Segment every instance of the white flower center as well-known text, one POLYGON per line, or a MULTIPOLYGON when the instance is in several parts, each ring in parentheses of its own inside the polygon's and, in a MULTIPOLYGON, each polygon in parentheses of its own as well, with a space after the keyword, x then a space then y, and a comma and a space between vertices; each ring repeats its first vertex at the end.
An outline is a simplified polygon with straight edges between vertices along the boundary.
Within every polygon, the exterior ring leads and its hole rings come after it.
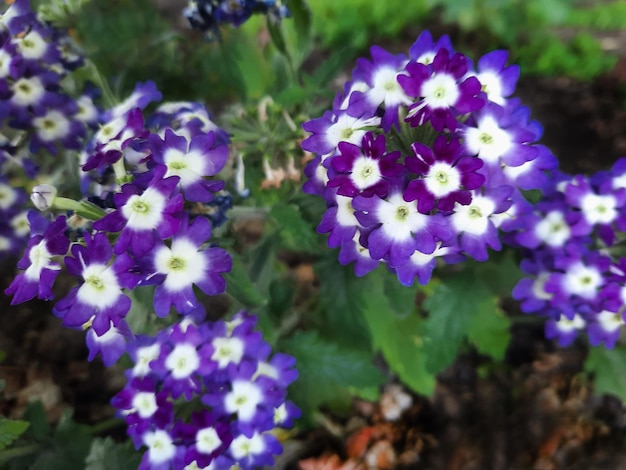
POLYGON ((155 266, 158 272, 167 275, 164 284, 165 288, 171 292, 175 292, 198 282, 204 277, 207 266, 206 258, 198 253, 198 247, 194 245, 192 241, 186 238, 181 238, 173 240, 171 248, 164 246, 158 248, 155 255, 155 266))
POLYGON ((170 353, 167 357, 165 363, 166 367, 171 371, 172 375, 175 379, 183 379, 188 377, 197 370, 200 364, 200 359, 196 349, 192 344, 178 344, 170 353))
POLYGON ((38 77, 32 77, 30 78, 20 78, 11 87, 14 93, 12 100, 14 103, 20 106, 29 106, 38 103, 42 98, 45 92, 44 86, 38 77))
POLYGON ((490 198, 475 194, 470 205, 463 205, 456 203, 455 210, 451 217, 454 228, 459 232, 465 232, 474 235, 482 235, 487 232, 489 225, 489 219, 495 209, 495 204, 490 198))
POLYGON ((508 133, 499 127, 497 122, 491 115, 485 115, 478 123, 477 129, 472 127, 468 128, 465 135, 466 139, 466 145, 470 153, 478 156, 486 163, 494 165, 499 162, 500 157, 510 150, 512 146, 512 140, 508 133))
POLYGON ((552 294, 545 291, 545 285, 550 275, 550 272, 541 272, 533 282, 531 290, 534 297, 540 300, 549 300, 552 298, 552 294))
POLYGON ((70 130, 70 124, 69 120, 65 118, 63 114, 54 110, 50 110, 46 115, 39 117, 33 119, 33 124, 36 129, 37 127, 37 135, 44 141, 49 142, 63 138, 69 134, 70 130))
POLYGON ((359 191, 361 191, 375 184, 381 180, 382 176, 380 172, 379 165, 377 161, 371 158, 363 156, 357 158, 354 162, 350 179, 359 191))
POLYGON ((214 428, 208 427, 210 428, 199 429, 196 435, 196 447, 199 452, 206 454, 210 454, 216 450, 222 443, 221 439, 220 439, 218 434, 214 428))
POLYGON ((565 274, 563 281, 563 287, 568 294, 577 295, 586 299, 592 299, 596 296, 597 290, 603 283, 603 278, 600 272, 596 269, 592 267, 587 267, 580 263, 575 263, 565 274))
POLYGON ((149 188, 141 195, 135 195, 131 196, 121 210, 123 215, 127 220, 127 226, 132 229, 138 231, 155 229, 162 220, 162 213, 166 205, 166 199, 160 192, 153 188, 149 188))
POLYGON ((176 452, 176 448, 172 441, 172 439, 166 431, 162 430, 157 430, 155 431, 148 431, 143 437, 144 444, 148 447, 149 457, 150 462, 156 464, 161 464, 171 460, 174 456, 176 452))
POLYGON ((248 381, 237 380, 232 383, 232 391, 225 396, 224 402, 226 411, 230 413, 237 413, 240 420, 246 422, 251 420, 254 416, 256 412, 257 405, 263 401, 263 395, 259 387, 248 381))
POLYGON ((48 45, 37 31, 32 30, 22 38, 16 40, 19 51, 26 59, 32 59, 37 60, 43 57, 47 49, 48 45))
POLYGON ((215 350, 211 358, 214 361, 218 362, 218 366, 220 369, 225 367, 230 363, 239 364, 243 356, 244 352, 245 346, 242 340, 238 338, 218 338, 213 339, 212 344, 215 350))
POLYGON ((431 166, 428 173, 425 178, 425 185, 428 191, 436 197, 438 198, 443 197, 454 191, 459 189, 461 185, 461 176, 460 172, 449 164, 444 162, 438 162, 431 166))
POLYGON ((343 113, 338 116, 337 121, 327 128, 326 136, 327 142, 333 147, 337 146, 340 141, 348 142, 356 145, 360 145, 363 137, 367 131, 366 127, 376 126, 381 122, 380 118, 361 119, 350 116, 346 113, 343 113))
POLYGON ((435 109, 440 108, 449 108, 455 105, 461 95, 454 77, 445 73, 440 73, 425 81, 422 85, 421 90, 421 94, 424 98, 425 103, 431 108, 435 109))
POLYGON ((11 55, 4 49, 0 49, 0 78, 6 78, 10 73, 10 67, 12 59, 11 55))
POLYGON ((150 362, 157 359, 160 352, 160 348, 158 344, 153 344, 155 345, 141 347, 136 351, 137 357, 137 361, 132 371, 134 376, 143 377, 150 372, 150 362))
POLYGON ((610 224, 615 220, 618 214, 616 208, 617 202, 613 196, 609 195, 598 195, 590 193, 582 197, 581 206, 582 213, 589 224, 610 224))
POLYGON ((252 455, 261 454, 265 448, 265 445, 261 435, 255 432, 253 436, 249 438, 243 435, 238 436, 233 440, 229 449, 232 455, 235 460, 241 460, 252 455))
POLYGON ((133 397, 132 404, 132 408, 136 410, 140 417, 144 419, 150 418, 158 409, 156 398, 154 393, 146 392, 139 392, 133 397))
POLYGON ((608 311, 601 311, 596 317, 596 319, 600 325, 602 329, 608 332, 613 332, 617 330, 624 325, 624 321, 621 314, 608 311))
POLYGON ((94 263, 85 267, 82 273, 84 282, 78 290, 77 297, 81 302, 92 307, 103 308, 107 308, 115 304, 118 300, 121 293, 117 278, 113 269, 104 264, 94 263))
POLYGON ((204 175, 205 161, 205 157, 198 152, 194 151, 183 153, 176 149, 171 148, 166 150, 164 157, 164 161, 168 168, 166 177, 174 175, 180 177, 180 183, 181 187, 185 188, 201 180, 204 175))
POLYGON ((481 90, 486 93, 489 100, 497 104, 502 106, 505 104, 505 100, 502 94, 502 87, 500 77, 496 74, 491 71, 487 71, 476 75, 476 77, 482 85, 481 90))
POLYGON ((562 332, 566 333, 571 332, 575 330, 580 330, 584 328, 586 324, 585 320, 578 314, 575 314, 572 320, 568 319, 565 315, 561 315, 559 319, 556 323, 557 328, 562 332))
POLYGON ((569 239, 571 234, 571 230, 565 219, 565 217, 563 213, 559 211, 551 211, 539 222, 535 226, 534 231, 537 237, 544 243, 552 247, 559 247, 564 245, 569 239))
POLYGON ((383 67, 375 72, 372 77, 373 87, 368 94, 368 98, 373 104, 378 105, 384 102, 388 106, 393 106, 402 103, 407 105, 411 103, 410 99, 404 92, 397 80, 398 73, 395 69, 388 67, 383 67))
POLYGON ((354 214, 354 209, 352 205, 352 198, 339 195, 336 195, 337 209, 337 214, 336 216, 338 224, 345 227, 348 226, 358 226, 359 224, 354 214))
POLYGON ((47 248, 47 245, 45 239, 32 247, 29 253, 29 259, 31 263, 24 273, 26 279, 30 281, 39 281, 42 269, 52 269, 59 270, 60 266, 55 266, 50 264, 52 256, 47 248))
POLYGON ((13 188, 6 184, 0 184, 0 209, 6 210, 10 209, 13 204, 17 201, 18 194, 13 188))
POLYGON ((381 200, 378 205, 377 212, 379 219, 382 223, 381 228, 386 236, 394 240, 403 241, 413 237, 413 234, 422 230, 427 224, 428 216, 418 212, 416 201, 410 202, 405 202, 401 194, 397 193, 389 196, 387 200, 381 200))

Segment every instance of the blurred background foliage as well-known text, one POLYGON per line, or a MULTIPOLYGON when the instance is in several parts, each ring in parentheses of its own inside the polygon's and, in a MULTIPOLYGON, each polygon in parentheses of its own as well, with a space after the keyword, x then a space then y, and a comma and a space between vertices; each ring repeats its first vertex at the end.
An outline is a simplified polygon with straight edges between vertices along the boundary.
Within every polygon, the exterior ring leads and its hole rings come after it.
MULTIPOLYGON (((434 32, 451 34, 459 50, 473 55, 497 48, 507 48, 511 53, 511 62, 520 63, 523 74, 555 76, 563 75, 582 80, 589 80, 611 69, 616 61, 612 45, 601 41, 601 32, 626 28, 626 3, 621 1, 531 0, 387 0, 383 2, 368 0, 315 0, 310 3, 315 54, 308 56, 314 47, 298 47, 293 66, 311 70, 340 55, 343 64, 353 64, 354 58, 365 53, 370 44, 395 42, 409 46, 420 30, 427 28, 434 32)), ((131 91, 137 81, 155 80, 168 99, 203 99, 216 108, 235 101, 256 100, 267 94, 283 90, 285 82, 280 76, 290 72, 271 43, 267 24, 261 18, 254 18, 239 29, 224 28, 222 42, 205 42, 201 34, 188 28, 180 11, 186 2, 178 0, 74 0, 68 3, 85 3, 80 14, 64 19, 68 28, 104 76, 110 77, 115 95, 124 96, 131 91)), ((288 20, 281 26, 287 35, 294 35, 293 22, 288 20)))

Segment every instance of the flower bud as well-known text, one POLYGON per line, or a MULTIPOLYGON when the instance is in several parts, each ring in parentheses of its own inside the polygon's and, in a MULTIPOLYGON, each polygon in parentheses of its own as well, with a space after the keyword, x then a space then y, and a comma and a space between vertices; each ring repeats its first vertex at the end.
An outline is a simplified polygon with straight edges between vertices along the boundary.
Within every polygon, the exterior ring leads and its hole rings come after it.
POLYGON ((56 197, 57 193, 57 189, 53 186, 46 184, 42 184, 35 186, 32 191, 30 198, 32 202, 38 210, 43 211, 50 209, 56 197))

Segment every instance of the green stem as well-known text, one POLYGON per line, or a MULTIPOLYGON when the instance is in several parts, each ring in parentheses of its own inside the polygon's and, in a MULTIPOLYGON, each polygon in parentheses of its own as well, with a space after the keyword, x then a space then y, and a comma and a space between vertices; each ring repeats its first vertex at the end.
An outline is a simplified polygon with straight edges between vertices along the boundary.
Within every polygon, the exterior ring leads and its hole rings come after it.
POLYGON ((90 433, 93 435, 98 435, 106 432, 113 429, 120 427, 124 425, 124 421, 117 418, 112 418, 98 423, 90 427, 90 433))
POLYGON ((36 452, 41 448, 41 444, 34 444, 26 446, 13 448, 1 451, 0 452, 0 464, 4 463, 12 459, 21 457, 32 454, 36 452))

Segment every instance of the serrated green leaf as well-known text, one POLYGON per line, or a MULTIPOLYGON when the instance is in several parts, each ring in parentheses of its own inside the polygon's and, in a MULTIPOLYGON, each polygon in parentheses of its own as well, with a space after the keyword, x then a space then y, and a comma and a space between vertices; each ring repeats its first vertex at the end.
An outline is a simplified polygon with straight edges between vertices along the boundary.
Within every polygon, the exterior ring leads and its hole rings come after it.
POLYGON ((511 337, 510 330, 510 321, 498 306, 495 298, 488 298, 481 304, 473 317, 468 333, 468 339, 476 348, 480 353, 491 357, 495 360, 502 360, 506 352, 511 337))
POLYGON ((253 284, 247 271, 239 257, 233 253, 233 265, 231 271, 225 274, 227 289, 227 293, 244 306, 250 308, 257 307, 263 305, 266 301, 253 284))
POLYGON ((4 449, 10 445, 23 433, 28 429, 30 423, 26 421, 16 420, 10 420, 2 418, 0 420, 0 450, 4 449))
POLYGON ((626 403, 626 348, 619 346, 612 349, 608 350, 601 346, 591 348, 583 367, 585 371, 593 376, 594 390, 598 394, 608 394, 616 396, 624 403, 626 403))
POLYGON ((133 470, 137 469, 142 458, 142 454, 134 450, 130 442, 123 444, 116 444, 110 437, 94 439, 85 462, 85 470, 133 470))
POLYGON ((426 322, 426 333, 430 341, 428 347, 427 368, 434 373, 438 373, 453 362, 463 341, 473 322, 473 318, 480 310, 481 306, 490 295, 489 290, 481 279, 473 275, 472 271, 464 271, 442 281, 424 302, 424 308, 430 313, 426 322))
POLYGON ((367 351, 340 347, 337 343, 322 339, 316 331, 309 331, 297 333, 282 343, 280 349, 296 358, 296 366, 299 372, 299 378, 290 387, 290 395, 297 404, 302 408, 306 418, 310 418, 313 412, 321 405, 326 405, 338 411, 346 411, 351 403, 351 390, 357 395, 361 391, 371 399, 373 388, 379 387, 386 381, 379 370, 373 365, 371 355, 367 351))
POLYGON ((366 287, 371 295, 363 313, 368 325, 374 348, 382 353, 388 365, 408 387, 418 393, 429 395, 433 393, 435 385, 435 376, 426 368, 426 359, 424 325, 425 320, 414 314, 402 317, 393 314, 392 309, 383 293, 379 270, 372 274, 372 282, 366 287))
POLYGON ((301 251, 315 252, 318 248, 320 244, 320 238, 311 225, 304 218, 297 205, 291 204, 276 204, 271 210, 269 214, 270 218, 274 220, 280 231, 281 239, 285 248, 301 251))

